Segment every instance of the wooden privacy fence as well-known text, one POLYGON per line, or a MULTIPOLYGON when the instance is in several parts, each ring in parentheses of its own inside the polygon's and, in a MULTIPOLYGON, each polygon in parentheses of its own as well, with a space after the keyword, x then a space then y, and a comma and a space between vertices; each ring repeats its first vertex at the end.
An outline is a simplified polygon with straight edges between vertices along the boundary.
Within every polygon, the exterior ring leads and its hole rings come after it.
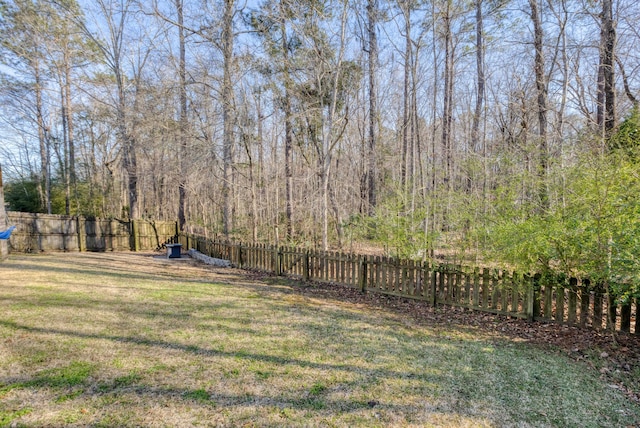
POLYGON ((8 212, 8 224, 17 226, 9 242, 11 251, 18 252, 63 251, 93 251, 152 250, 173 239, 177 233, 177 223, 173 221, 157 221, 151 222, 140 220, 89 219, 82 217, 12 212, 8 212))
POLYGON ((640 335, 640 305, 637 299, 623 305, 615 305, 615 296, 609 296, 598 286, 587 281, 574 278, 533 276, 495 269, 472 269, 454 265, 427 263, 395 258, 307 250, 303 249, 256 244, 228 243, 215 241, 199 236, 181 234, 178 240, 187 248, 193 248, 207 255, 228 260, 240 268, 255 269, 293 277, 304 280, 324 281, 373 292, 422 300, 434 305, 442 304, 515 317, 599 329, 613 326, 616 330, 640 335))

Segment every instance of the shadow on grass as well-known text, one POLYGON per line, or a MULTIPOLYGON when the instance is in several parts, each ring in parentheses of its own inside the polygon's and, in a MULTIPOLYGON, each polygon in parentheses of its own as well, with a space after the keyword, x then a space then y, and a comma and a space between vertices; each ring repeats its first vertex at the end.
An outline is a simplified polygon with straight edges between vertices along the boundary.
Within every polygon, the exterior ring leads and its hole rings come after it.
MULTIPOLYGON (((407 370, 395 370, 379 365, 372 368, 361 365, 319 362, 244 351, 231 352, 194 345, 122 335, 92 334, 68 330, 27 326, 8 321, 0 321, 1 326, 23 331, 146 346, 166 350, 177 350, 196 356, 223 357, 270 364, 277 367, 294 365, 304 369, 343 373, 346 380, 340 380, 340 374, 326 383, 316 378, 315 383, 277 394, 253 393, 233 395, 221 390, 189 388, 165 388, 144 384, 144 374, 135 372, 93 386, 86 381, 93 368, 82 363, 51 371, 44 371, 30 379, 6 379, 0 391, 28 387, 61 389, 59 399, 72 399, 81 395, 119 397, 123 394, 133 394, 147 397, 151 400, 160 396, 189 401, 205 406, 290 408, 305 411, 324 412, 334 415, 373 407, 408 416, 429 413, 453 415, 492 420, 499 426, 523 422, 547 426, 628 426, 634 415, 640 417, 638 406, 623 403, 622 397, 616 397, 599 384, 596 377, 582 377, 580 387, 571 385, 579 375, 578 369, 565 362, 561 364, 546 355, 530 353, 530 349, 516 345, 513 349, 496 350, 486 343, 477 343, 470 348, 464 342, 441 338, 430 338, 427 344, 404 357, 420 364, 407 370), (420 403, 399 401, 392 395, 366 397, 366 391, 386 391, 387 387, 398 388, 409 388, 410 396, 421 397, 420 403), (357 399, 348 397, 353 391, 361 391, 357 399), (615 401, 615 408, 628 410, 608 411, 615 401), (578 416, 579 424, 575 423, 576 409, 580 409, 578 416), (430 356, 421 360, 420 352, 430 356), (434 358, 433 367, 429 366, 430 358, 434 358), (579 391, 585 394, 574 395, 579 391)), ((258 380, 262 373, 252 371, 258 380)))
POLYGON ((188 345, 172 342, 137 337, 87 333, 66 330, 28 326, 9 321, 0 320, 0 325, 13 329, 36 333, 60 335, 84 339, 101 340, 106 340, 119 343, 132 344, 171 350, 177 350, 196 355, 230 357, 279 365, 294 365, 304 368, 310 368, 322 370, 332 370, 348 372, 355 372, 384 377, 405 377, 416 375, 412 373, 383 369, 365 370, 361 367, 345 364, 318 363, 299 359, 288 358, 272 355, 267 355, 243 351, 231 352, 218 349, 205 348, 195 345, 188 345))
MULTIPOLYGON (((224 351, 224 340, 212 345, 185 344, 174 340, 149 339, 137 335, 140 330, 135 326, 132 335, 84 332, 73 328, 36 327, 10 320, 0 320, 0 326, 19 331, 150 347, 155 354, 165 350, 176 350, 195 356, 228 358, 271 365, 264 370, 261 364, 254 364, 264 371, 248 370, 261 382, 278 373, 280 367, 290 366, 336 373, 334 384, 316 383, 285 392, 285 396, 262 392, 240 395, 212 389, 184 388, 164 388, 144 383, 144 376, 133 372, 98 384, 91 383, 86 372, 93 369, 80 363, 61 369, 45 370, 29 378, 0 380, 0 393, 19 388, 49 388, 57 390, 59 400, 70 400, 82 395, 119 397, 124 394, 136 394, 152 400, 159 396, 193 402, 203 406, 296 408, 305 411, 336 413, 372 408, 405 414, 436 412, 494 417, 493 412, 506 413, 505 420, 535 422, 541 425, 573 426, 565 415, 570 415, 574 406, 584 412, 586 398, 562 392, 577 374, 577 367, 567 367, 531 349, 517 346, 511 351, 498 344, 500 356, 493 354, 494 339, 475 338, 467 334, 461 339, 432 335, 424 329, 413 330, 397 318, 371 311, 365 313, 332 299, 322 303, 319 295, 313 303, 304 295, 288 301, 280 297, 292 293, 292 283, 274 278, 269 285, 235 282, 231 286, 269 296, 272 301, 249 303, 252 296, 234 295, 235 300, 224 299, 229 287, 213 293, 167 286, 169 282, 194 283, 206 288, 204 281, 170 276, 157 278, 155 274, 124 275, 122 269, 112 275, 119 280, 135 278, 154 281, 159 288, 122 286, 140 292, 136 300, 98 294, 101 285, 87 284, 88 293, 65 293, 58 291, 7 299, 23 303, 61 308, 96 309, 106 308, 116 314, 132 314, 173 329, 193 327, 193 320, 199 322, 195 329, 227 330, 256 336, 256 329, 242 327, 256 318, 265 317, 260 325, 276 342, 280 337, 276 331, 287 328, 306 337, 305 341, 320 350, 318 362, 299 351, 295 357, 257 352, 253 345, 251 350, 224 351), (423 404, 400 402, 395 396, 371 397, 364 400, 349 398, 349 394, 333 394, 333 386, 359 392, 384 389, 384 382, 397 383, 388 390, 396 391, 398 381, 402 386, 401 393, 424 397, 423 404), (159 302, 147 298, 146 293, 185 293, 216 297, 219 301, 204 299, 183 300, 164 294, 159 302), (393 353, 401 350, 402 370, 393 370, 397 361, 393 353), (269 311, 277 311, 283 321, 268 320, 269 311), (295 312, 297 324, 287 325, 287 315, 295 312), (232 309, 221 314, 215 313, 218 308, 232 309), (168 318, 160 324, 154 317, 168 318), (368 334, 368 326, 375 330, 368 334)), ((585 378, 591 389, 584 397, 597 398, 596 390, 607 401, 613 395, 602 385, 597 385, 596 375, 585 378)), ((592 426, 623 426, 630 418, 609 414, 608 421, 599 415, 594 416, 592 426)), ((103 265, 100 271, 58 268, 59 272, 110 276, 108 269, 103 265)), ((603 403, 594 403, 593 412, 603 411, 603 403)), ((122 319, 130 325, 137 326, 140 319, 122 319)), ((459 325, 450 327, 460 332, 459 325)), ((640 414, 634 406, 633 414, 640 414)), ((506 421, 495 420, 497 425, 506 421)))
MULTIPOLYGON (((135 372, 98 383, 92 383, 90 376, 94 373, 95 366, 85 362, 72 362, 69 366, 42 371, 29 379, 16 379, 8 384, 0 385, 0 398, 11 390, 28 388, 33 389, 44 388, 53 391, 57 404, 75 399, 104 397, 111 401, 125 395, 134 395, 155 400, 162 397, 169 401, 180 400, 202 406, 215 408, 248 407, 252 408, 259 407, 283 410, 290 409, 301 411, 311 411, 315 413, 342 414, 361 410, 386 411, 398 414, 410 414, 420 411, 424 412, 429 406, 432 413, 450 414, 454 413, 445 402, 436 403, 419 408, 412 404, 402 404, 385 400, 378 397, 371 397, 359 400, 330 397, 335 389, 315 383, 301 390, 289 392, 288 396, 250 393, 233 395, 217 389, 161 387, 145 384, 143 376, 135 372)), ((30 408, 25 410, 5 415, 6 423, 30 412, 30 408)), ((347 383, 342 382, 339 386, 341 390, 357 385, 357 382, 347 383)))

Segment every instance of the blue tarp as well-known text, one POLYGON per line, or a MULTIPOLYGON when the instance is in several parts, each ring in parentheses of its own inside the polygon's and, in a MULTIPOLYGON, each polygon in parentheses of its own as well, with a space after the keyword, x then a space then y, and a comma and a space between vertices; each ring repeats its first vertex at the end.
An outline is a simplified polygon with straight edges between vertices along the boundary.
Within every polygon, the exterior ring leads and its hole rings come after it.
POLYGON ((10 238, 11 234, 16 227, 17 226, 11 226, 10 228, 4 231, 0 231, 0 239, 2 239, 6 240, 10 238))

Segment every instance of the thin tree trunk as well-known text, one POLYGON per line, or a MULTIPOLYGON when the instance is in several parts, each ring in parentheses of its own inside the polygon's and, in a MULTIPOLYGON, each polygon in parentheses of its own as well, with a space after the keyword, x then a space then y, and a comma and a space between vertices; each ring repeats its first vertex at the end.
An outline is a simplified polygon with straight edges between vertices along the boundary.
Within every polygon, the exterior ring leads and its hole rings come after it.
POLYGON ((411 43, 411 12, 409 0, 405 0, 401 2, 401 7, 404 15, 405 25, 405 46, 404 69, 403 92, 403 112, 402 135, 402 147, 401 152, 402 156, 401 165, 401 182, 404 193, 407 194, 407 185, 410 177, 408 177, 409 163, 409 154, 410 146, 409 142, 410 136, 410 80, 411 58, 412 48, 411 43))
POLYGON ((127 130, 126 116, 125 85, 120 66, 119 57, 118 53, 114 62, 114 69, 118 92, 117 121, 119 140, 121 141, 123 154, 123 164, 127 179, 127 198, 129 206, 129 218, 134 219, 139 219, 138 196, 137 163, 137 158, 135 148, 135 137, 127 130))
POLYGON ((233 30, 234 0, 224 0, 224 7, 222 27, 223 72, 222 95, 223 121, 223 182, 222 186, 223 208, 223 233, 227 239, 233 227, 232 220, 232 201, 231 194, 232 168, 233 123, 232 112, 233 107, 232 102, 233 97, 231 76, 232 72, 233 50, 233 30))
POLYGON ((372 215, 377 204, 376 183, 377 172, 376 163, 378 113, 377 98, 377 82, 378 50, 376 26, 378 13, 376 0, 368 0, 367 6, 368 26, 368 52, 369 56, 368 60, 369 70, 369 125, 368 148, 369 149, 367 174, 368 206, 367 212, 372 215))
POLYGON ((264 165, 263 132, 263 117, 261 101, 261 93, 258 89, 256 100, 257 130, 258 156, 258 167, 257 174, 253 174, 253 165, 251 171, 252 195, 252 211, 253 215, 252 234, 253 242, 258 243, 259 212, 258 207, 258 186, 260 189, 260 199, 262 199, 262 192, 264 192, 264 182, 263 171, 264 165))
MULTIPOLYGON (((480 123, 484 107, 485 87, 486 81, 484 67, 484 39, 483 16, 483 0, 476 0, 475 4, 476 32, 476 71, 477 75, 476 92, 476 100, 472 126, 471 133, 472 152, 475 153, 484 145, 480 140, 480 123)), ((486 175, 483 178, 483 196, 485 193, 484 188, 486 181, 486 175)), ((483 160, 484 163, 484 155, 483 160)))
POLYGON ((328 230, 329 202, 329 182, 331 169, 333 148, 341 136, 336 135, 334 122, 337 114, 338 94, 339 83, 342 75, 341 71, 343 64, 345 45, 345 41, 347 6, 345 1, 342 5, 343 9, 341 18, 340 41, 333 76, 326 117, 322 113, 322 169, 321 173, 322 187, 322 245, 324 250, 328 251, 328 230))
POLYGON ((292 239, 295 231, 294 227, 293 202, 293 172, 292 168, 293 156, 293 134, 291 98, 291 80, 289 68, 289 50, 286 23, 286 17, 284 0, 281 0, 280 6, 281 20, 281 37, 283 61, 283 75, 285 94, 283 102, 285 129, 285 202, 286 228, 286 238, 288 241, 292 239))
POLYGON ((70 155, 68 135, 68 125, 67 123, 68 115, 66 107, 67 105, 65 93, 65 85, 61 79, 60 84, 61 114, 63 141, 63 151, 61 159, 62 173, 65 186, 65 214, 70 216, 70 198, 71 194, 70 189, 71 186, 69 170, 69 161, 70 155))
POLYGON ((178 20, 179 52, 179 59, 178 70, 180 86, 179 87, 179 101, 180 105, 179 118, 179 182, 178 221, 180 231, 183 231, 186 223, 186 212, 187 198, 186 185, 187 169, 186 165, 187 147, 187 127, 188 123, 187 110, 186 75, 186 58, 185 39, 183 9, 183 0, 175 0, 175 5, 177 10, 178 20))
MULTIPOLYGON (((437 109, 436 109, 439 92, 438 91, 439 72, 438 61, 438 52, 436 43, 432 43, 433 66, 433 87, 432 110, 431 148, 431 159, 430 170, 431 188, 429 201, 427 203, 429 211, 429 221, 425 222, 425 231, 429 239, 429 257, 434 258, 434 247, 432 238, 435 234, 437 217, 436 206, 436 197, 438 190, 438 183, 436 171, 437 159, 437 140, 436 142, 437 132, 436 124, 437 122, 437 109)), ((436 17, 436 5, 433 1, 431 4, 432 9, 431 11, 435 23, 436 17)), ((437 33, 437 28, 435 24, 432 27, 432 37, 435 42, 437 33)))
POLYGON ((537 99, 538 120, 539 152, 538 175, 539 181, 538 192, 539 196, 540 210, 544 213, 549 207, 549 199, 547 185, 548 153, 547 130, 547 97, 548 89, 545 71, 545 61, 543 47, 543 31, 540 14, 538 8, 537 0, 529 0, 531 12, 531 17, 534 29, 534 47, 535 51, 534 70, 536 79, 537 99))
POLYGON ((443 115, 442 144, 445 158, 444 179, 445 190, 449 193, 452 189, 453 185, 452 168, 452 140, 451 136, 452 128, 453 104, 453 50, 452 41, 450 1, 447 1, 447 7, 444 19, 445 66, 444 71, 444 92, 443 115))
POLYGON ((603 8, 601 16, 601 65, 603 80, 604 104, 604 111, 605 115, 603 119, 604 133, 605 137, 609 137, 614 128, 616 123, 615 94, 615 49, 616 37, 615 24, 613 20, 612 5, 612 0, 602 0, 603 8))
POLYGON ((34 66, 35 89, 36 105, 36 118, 38 130, 38 136, 40 147, 41 169, 41 178, 39 186, 41 191, 41 197, 42 205, 48 214, 52 214, 51 201, 50 159, 50 148, 48 136, 48 130, 45 124, 43 110, 42 87, 41 73, 38 61, 36 60, 34 66))
POLYGON ((624 66, 619 57, 616 56, 616 60, 621 76, 625 93, 627 97, 632 103, 636 107, 638 107, 639 103, 638 99, 634 95, 630 88, 628 78, 625 72, 624 66))

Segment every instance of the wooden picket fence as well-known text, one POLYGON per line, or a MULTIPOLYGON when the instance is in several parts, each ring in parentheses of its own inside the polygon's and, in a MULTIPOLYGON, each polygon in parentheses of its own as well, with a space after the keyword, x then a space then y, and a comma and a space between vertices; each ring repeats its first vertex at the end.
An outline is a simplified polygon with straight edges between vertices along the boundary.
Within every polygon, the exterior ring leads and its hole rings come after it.
POLYGON ((207 255, 228 260, 237 267, 258 270, 305 280, 328 282, 359 289, 364 292, 373 292, 422 300, 434 305, 448 305, 515 317, 599 329, 612 327, 619 331, 640 335, 640 305, 637 299, 623 305, 615 305, 615 296, 609 296, 598 286, 585 279, 522 274, 495 269, 473 269, 456 265, 422 262, 386 257, 309 250, 290 247, 278 247, 269 245, 221 242, 190 234, 182 234, 177 239, 187 248, 193 248, 207 255))

